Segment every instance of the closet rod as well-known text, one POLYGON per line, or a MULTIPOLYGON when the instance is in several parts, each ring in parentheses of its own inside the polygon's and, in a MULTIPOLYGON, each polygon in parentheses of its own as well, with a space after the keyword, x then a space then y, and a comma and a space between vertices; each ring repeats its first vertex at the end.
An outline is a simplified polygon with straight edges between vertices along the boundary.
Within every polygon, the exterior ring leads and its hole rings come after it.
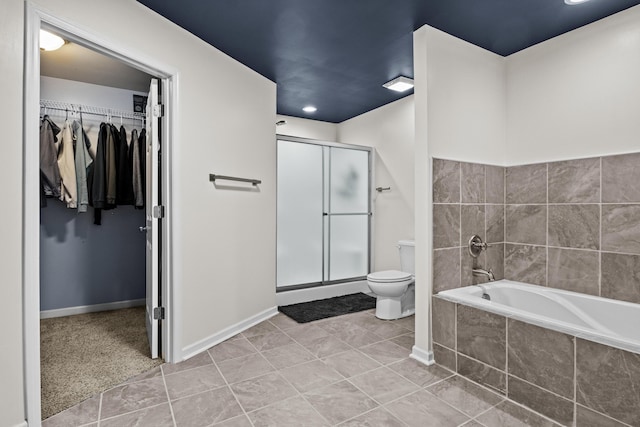
POLYGON ((84 114, 100 115, 110 117, 116 117, 132 119, 144 120, 146 117, 145 113, 141 113, 122 110, 112 109, 101 107, 91 106, 79 104, 75 104, 50 100, 40 100, 40 106, 41 108, 72 112, 80 112, 84 114))

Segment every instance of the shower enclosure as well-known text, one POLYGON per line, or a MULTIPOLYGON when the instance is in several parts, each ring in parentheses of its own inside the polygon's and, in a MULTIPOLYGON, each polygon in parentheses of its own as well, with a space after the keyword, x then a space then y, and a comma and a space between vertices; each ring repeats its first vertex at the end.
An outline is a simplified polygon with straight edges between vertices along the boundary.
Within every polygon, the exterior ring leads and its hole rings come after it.
POLYGON ((277 143, 277 290, 283 290, 324 285, 364 279, 369 272, 370 260, 371 208, 371 148, 366 147, 279 137, 277 143))

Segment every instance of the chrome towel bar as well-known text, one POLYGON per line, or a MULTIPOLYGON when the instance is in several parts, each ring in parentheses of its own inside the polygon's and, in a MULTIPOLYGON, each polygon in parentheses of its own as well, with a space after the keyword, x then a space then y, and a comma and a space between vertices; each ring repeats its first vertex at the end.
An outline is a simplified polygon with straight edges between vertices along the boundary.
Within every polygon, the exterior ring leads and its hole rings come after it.
POLYGON ((246 182, 250 183, 255 186, 262 183, 262 181, 257 179, 251 179, 235 177, 219 175, 214 174, 210 174, 209 176, 209 180, 210 182, 214 182, 217 180, 225 180, 242 182, 246 182))

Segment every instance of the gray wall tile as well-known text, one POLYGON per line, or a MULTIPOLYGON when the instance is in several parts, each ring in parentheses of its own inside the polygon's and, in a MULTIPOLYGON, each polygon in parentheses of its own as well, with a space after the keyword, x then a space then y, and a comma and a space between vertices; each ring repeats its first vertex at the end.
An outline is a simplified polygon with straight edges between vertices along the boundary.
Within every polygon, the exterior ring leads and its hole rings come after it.
POLYGON ((640 183, 640 153, 602 157, 602 202, 610 203, 640 202, 640 186, 636 184, 640 183))
POLYGON ((434 250, 433 283, 433 293, 437 293, 441 291, 460 287, 460 254, 461 248, 452 248, 450 249, 434 250))
POLYGON ((549 163, 548 178, 549 203, 600 203, 600 158, 590 158, 549 163))
POLYGON ((602 251, 621 252, 640 254, 640 205, 624 205, 602 205, 602 251))
POLYGON ((510 167, 506 168, 506 194, 505 203, 510 204, 530 204, 547 203, 547 163, 543 164, 538 164, 510 167))
POLYGON ((505 241, 512 243, 520 243, 542 245, 546 244, 547 214, 545 205, 506 205, 505 210, 505 224, 506 222, 505 241))
POLYGON ((566 426, 571 426, 573 422, 574 405, 572 401, 560 397, 534 385, 525 382, 510 375, 508 377, 508 398, 525 405, 534 410, 566 426))
POLYGON ((469 379, 485 386, 501 394, 506 394, 506 376, 505 372, 494 368, 488 365, 467 357, 461 354, 458 354, 458 373, 463 376, 469 379))
POLYGON ((541 285, 546 287, 546 247, 522 245, 505 244, 505 278, 512 280, 541 285))
POLYGON ((458 305, 457 314, 457 351, 486 363, 500 370, 505 370, 506 356, 506 319, 504 317, 467 306, 462 305, 458 305))
POLYGON ((549 205, 548 220, 549 246, 563 247, 568 248, 599 249, 600 219, 600 209, 599 205, 591 204, 583 204, 581 205, 549 205))
POLYGON ((505 240, 504 231, 505 205, 485 205, 486 225, 486 242, 489 243, 504 242, 505 240))
POLYGON ((486 203, 504 204, 505 196, 504 178, 505 174, 505 169, 504 167, 485 165, 486 185, 486 203))
POLYGON ((485 269, 491 268, 495 277, 495 280, 499 280, 504 279, 504 243, 493 243, 487 250, 485 254, 486 261, 485 262, 485 269))
POLYGON ((472 270, 475 268, 483 268, 486 264, 486 255, 483 251, 478 258, 472 258, 465 246, 461 250, 461 286, 468 286, 488 282, 488 278, 481 276, 473 276, 472 270))
POLYGON ((460 163, 453 161, 434 159, 433 162, 433 203, 460 203, 460 163))
POLYGON ((634 255, 607 253, 603 252, 601 255, 602 268, 601 289, 601 297, 610 298, 640 304, 640 256, 634 255))
POLYGON ((612 419, 596 412, 586 408, 580 405, 577 405, 576 424, 578 426, 586 426, 609 427, 625 427, 625 425, 618 421, 612 419))
POLYGON ((456 304, 436 297, 432 297, 432 333, 434 342, 455 350, 455 327, 456 315, 455 317, 456 304))
POLYGON ((433 345, 434 357, 436 363, 449 369, 454 372, 456 371, 456 352, 434 343, 433 345))
POLYGON ((471 236, 476 234, 480 236, 484 242, 486 241, 485 232, 485 205, 479 204, 472 205, 462 204, 461 207, 461 235, 460 246, 466 246, 471 236))
POLYGON ((573 337, 565 334, 508 318, 508 373, 518 377, 569 399, 573 399, 574 393, 574 346, 573 337))
POLYGON ((577 402, 587 407, 626 423, 637 426, 640 419, 640 354, 631 353, 589 341, 577 339, 576 366, 577 402))
POLYGON ((485 203, 485 166, 481 164, 471 163, 461 163, 461 203, 485 203))
POLYGON ((596 251, 589 251, 566 249, 548 248, 548 286, 561 289, 589 294, 599 296, 600 257, 600 253, 596 251))
POLYGON ((448 205, 444 205, 434 204, 433 209, 434 237, 434 241, 433 243, 434 249, 456 247, 460 244, 460 204, 448 205))

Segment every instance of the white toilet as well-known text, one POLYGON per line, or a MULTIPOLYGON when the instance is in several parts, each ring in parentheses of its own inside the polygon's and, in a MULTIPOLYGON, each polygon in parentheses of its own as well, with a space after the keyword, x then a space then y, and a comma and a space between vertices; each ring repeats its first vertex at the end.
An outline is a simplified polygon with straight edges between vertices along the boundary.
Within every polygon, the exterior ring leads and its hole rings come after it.
POLYGON ((414 241, 406 240, 400 240, 398 244, 400 255, 400 266, 402 271, 394 270, 388 270, 370 273, 367 277, 367 283, 372 292, 377 296, 376 309, 375 316, 381 319, 390 320, 405 317, 415 313, 415 286, 414 282, 415 266, 415 246, 414 241))

